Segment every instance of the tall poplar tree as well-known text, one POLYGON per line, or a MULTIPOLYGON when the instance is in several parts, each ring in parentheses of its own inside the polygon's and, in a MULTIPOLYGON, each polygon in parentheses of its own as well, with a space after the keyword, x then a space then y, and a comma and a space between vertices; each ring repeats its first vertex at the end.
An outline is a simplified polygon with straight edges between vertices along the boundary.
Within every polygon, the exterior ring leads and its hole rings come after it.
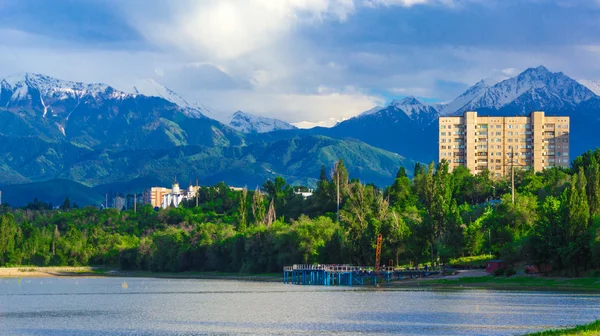
POLYGON ((239 211, 239 217, 238 230, 239 232, 243 232, 246 230, 247 226, 247 195, 248 191, 246 187, 245 186, 240 194, 238 213, 239 211))
POLYGON ((255 221, 255 223, 259 225, 264 223, 265 218, 266 210, 264 199, 264 198, 258 187, 257 187, 254 193, 253 197, 252 210, 255 221))
POLYGON ((589 205, 589 209, 592 216, 600 215, 600 165, 594 156, 592 156, 589 165, 586 170, 587 185, 586 189, 587 197, 589 205))

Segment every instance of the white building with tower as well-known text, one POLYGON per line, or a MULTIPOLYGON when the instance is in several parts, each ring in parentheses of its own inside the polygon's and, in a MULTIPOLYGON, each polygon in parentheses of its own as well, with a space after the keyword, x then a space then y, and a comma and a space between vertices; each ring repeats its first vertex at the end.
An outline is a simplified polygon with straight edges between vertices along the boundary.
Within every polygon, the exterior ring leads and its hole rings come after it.
POLYGON ((181 189, 175 177, 175 179, 171 189, 161 188, 164 193, 161 193, 162 200, 161 204, 161 208, 178 207, 183 201, 194 200, 199 189, 199 186, 194 186, 190 183, 189 187, 186 189, 181 189))

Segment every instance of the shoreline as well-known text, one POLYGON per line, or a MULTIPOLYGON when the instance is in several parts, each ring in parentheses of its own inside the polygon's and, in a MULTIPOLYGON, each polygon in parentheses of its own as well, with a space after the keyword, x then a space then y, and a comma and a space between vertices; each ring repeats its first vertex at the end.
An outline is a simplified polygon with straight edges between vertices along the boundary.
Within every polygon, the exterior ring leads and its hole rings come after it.
MULTIPOLYGON (((458 290, 475 290, 479 289, 521 291, 546 291, 592 293, 600 293, 600 278, 549 278, 525 276, 506 278, 477 275, 474 276, 457 277, 453 276, 410 279, 390 282, 381 282, 375 287, 368 285, 362 287, 368 288, 391 289, 458 290)), ((24 278, 79 277, 117 277, 169 279, 193 279, 247 281, 258 282, 283 283, 283 274, 249 274, 210 272, 204 272, 158 273, 146 271, 124 271, 112 268, 102 267, 24 267, 0 268, 0 278, 24 278)))

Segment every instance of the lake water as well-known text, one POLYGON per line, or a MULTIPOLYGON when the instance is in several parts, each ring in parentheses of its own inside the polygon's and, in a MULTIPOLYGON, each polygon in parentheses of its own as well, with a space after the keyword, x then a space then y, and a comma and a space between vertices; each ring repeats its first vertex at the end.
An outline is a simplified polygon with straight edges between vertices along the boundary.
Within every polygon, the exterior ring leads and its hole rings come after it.
POLYGON ((234 335, 239 334, 308 335, 377 335, 390 334, 413 335, 515 335, 551 327, 588 323, 600 317, 600 295, 536 292, 520 292, 473 290, 458 291, 392 290, 360 288, 316 287, 236 281, 143 279, 139 278, 25 278, 20 279, 0 279, 0 335, 190 335, 207 334, 234 335))

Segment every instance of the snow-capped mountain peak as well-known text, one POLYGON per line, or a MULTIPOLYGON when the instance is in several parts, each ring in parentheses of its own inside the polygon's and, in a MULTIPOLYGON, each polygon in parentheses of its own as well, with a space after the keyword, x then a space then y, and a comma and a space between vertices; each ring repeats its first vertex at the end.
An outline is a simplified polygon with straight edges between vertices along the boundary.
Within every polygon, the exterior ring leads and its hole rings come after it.
POLYGON ((139 79, 133 87, 133 90, 135 94, 148 96, 159 97, 169 101, 176 104, 181 107, 192 107, 187 101, 177 94, 168 88, 162 85, 150 77, 146 79, 140 80, 139 79))
POLYGON ((399 100, 394 100, 387 106, 402 111, 411 118, 415 118, 423 113, 430 114, 435 114, 438 112, 434 106, 427 104, 423 102, 419 99, 413 96, 409 96, 399 100))
POLYGON ((231 117, 229 124, 229 126, 240 132, 247 133, 263 133, 281 130, 297 129, 298 128, 286 122, 280 120, 264 117, 254 115, 240 111, 236 111, 231 117))
POLYGON ((484 94, 489 87, 489 85, 483 80, 481 80, 472 86, 462 94, 452 101, 452 102, 444 104, 438 104, 437 108, 438 108, 440 115, 449 115, 454 113, 462 109, 466 105, 470 102, 484 94))
POLYGON ((162 98, 181 107, 186 115, 193 118, 200 118, 211 114, 210 110, 204 106, 199 104, 191 104, 182 97, 170 89, 151 78, 138 80, 133 87, 132 94, 162 98))
POLYGON ((382 106, 377 106, 373 108, 362 113, 358 115, 358 117, 362 117, 366 116, 371 115, 380 111, 386 108, 382 106))
POLYGON ((517 110, 521 113, 528 113, 535 109, 547 110, 573 108, 579 104, 596 96, 591 90, 560 72, 555 73, 550 71, 544 66, 527 69, 515 77, 507 79, 489 87, 483 84, 474 86, 450 103, 440 107, 440 114, 445 115, 459 113, 469 110, 487 109, 498 110, 508 106, 512 106, 511 111, 517 110))
POLYGON ((124 98, 128 94, 116 90, 105 84, 100 83, 90 84, 86 84, 79 82, 66 81, 43 75, 32 73, 18 73, 7 77, 0 81, 3 88, 14 92, 10 100, 15 101, 24 99, 31 94, 29 89, 35 89, 40 93, 43 99, 47 98, 61 100, 72 98, 80 98, 81 96, 88 95, 95 97, 102 95, 109 95, 113 98, 124 98))

